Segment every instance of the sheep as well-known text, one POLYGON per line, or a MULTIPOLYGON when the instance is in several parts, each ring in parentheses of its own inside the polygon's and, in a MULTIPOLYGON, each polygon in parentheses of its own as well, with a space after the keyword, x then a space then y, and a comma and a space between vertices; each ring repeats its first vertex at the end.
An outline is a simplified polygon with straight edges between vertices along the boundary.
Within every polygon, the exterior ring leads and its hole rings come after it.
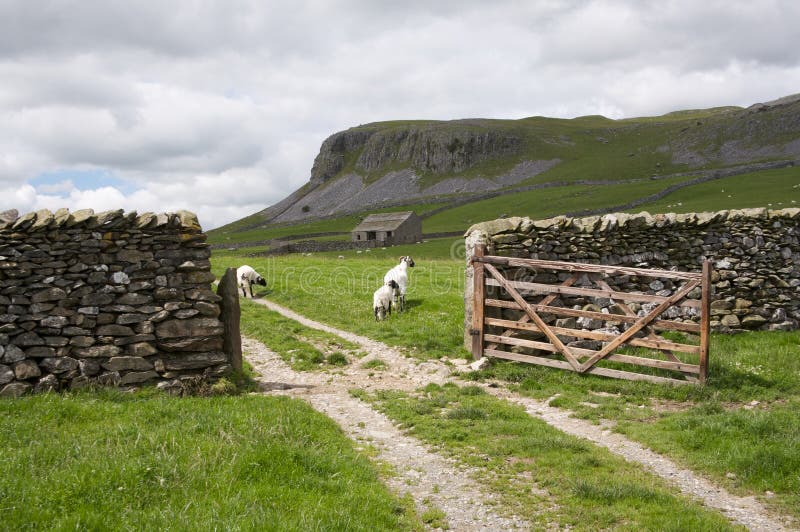
POLYGON ((251 298, 254 298, 252 285, 257 284, 262 286, 266 286, 266 280, 251 267, 247 265, 242 265, 237 270, 237 279, 240 287, 243 293, 243 297, 247 297, 246 289, 249 288, 251 298))
POLYGON ((416 265, 410 256, 402 256, 398 265, 395 266, 386 273, 384 277, 384 282, 388 282, 390 279, 396 281, 398 288, 395 293, 395 306, 400 313, 404 310, 404 305, 406 290, 408 282, 408 267, 413 267, 416 265))
POLYGON ((391 314, 392 301, 396 296, 398 289, 397 281, 390 280, 374 292, 373 299, 373 309, 376 321, 381 321, 391 314))

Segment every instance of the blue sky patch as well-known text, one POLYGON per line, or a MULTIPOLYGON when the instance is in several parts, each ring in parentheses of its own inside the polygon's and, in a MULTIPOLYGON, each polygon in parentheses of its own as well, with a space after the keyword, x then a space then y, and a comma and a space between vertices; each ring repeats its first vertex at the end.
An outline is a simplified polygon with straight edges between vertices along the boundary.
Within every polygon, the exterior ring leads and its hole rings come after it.
POLYGON ((108 186, 114 187, 126 195, 131 194, 139 188, 135 184, 117 177, 112 171, 105 169, 77 170, 68 169, 70 170, 59 170, 44 172, 29 181, 31 185, 38 189, 43 188, 47 189, 51 186, 60 184, 66 181, 71 181, 75 187, 80 190, 92 190, 108 186))

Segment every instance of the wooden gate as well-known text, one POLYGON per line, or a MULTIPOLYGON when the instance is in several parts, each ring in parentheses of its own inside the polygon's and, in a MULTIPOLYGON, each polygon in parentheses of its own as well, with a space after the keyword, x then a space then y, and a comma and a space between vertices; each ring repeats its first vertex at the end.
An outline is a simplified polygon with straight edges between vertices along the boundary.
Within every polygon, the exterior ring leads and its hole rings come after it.
POLYGON ((703 264, 702 273, 647 269, 491 256, 485 256, 485 247, 477 246, 471 262, 474 274, 472 352, 475 359, 485 356, 531 363, 574 371, 631 380, 643 380, 662 383, 704 383, 707 375, 709 342, 710 266, 707 260, 703 264), (632 279, 650 282, 665 280, 678 285, 660 295, 648 294, 641 290, 623 292, 612 288, 623 275, 630 285, 632 279), (611 303, 615 313, 604 313, 589 305, 574 309, 570 302, 600 299, 611 303), (665 331, 673 331, 698 339, 696 344, 668 339, 661 335, 665 331), (661 375, 627 371, 627 364, 668 371, 650 371, 661 375), (498 267, 517 273, 523 272, 523 280, 509 279, 498 267), (535 282, 541 273, 548 280, 558 279, 560 284, 535 282), (687 310, 700 318, 698 323, 684 318, 687 310), (673 308, 670 313, 682 319, 664 319, 663 314, 673 308), (641 310, 636 314, 628 303, 640 304, 641 310), (581 327, 581 321, 595 327, 581 327))

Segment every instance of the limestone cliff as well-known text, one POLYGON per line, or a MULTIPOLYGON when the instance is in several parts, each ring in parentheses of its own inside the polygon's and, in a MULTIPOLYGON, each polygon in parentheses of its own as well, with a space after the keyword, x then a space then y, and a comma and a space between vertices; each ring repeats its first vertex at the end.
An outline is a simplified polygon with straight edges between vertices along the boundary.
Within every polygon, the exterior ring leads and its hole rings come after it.
POLYGON ((441 123, 433 122, 420 125, 387 127, 371 126, 354 128, 334 134, 324 141, 312 167, 311 176, 312 181, 323 182, 335 176, 345 169, 347 156, 355 156, 353 169, 358 173, 370 173, 400 166, 409 168, 419 173, 430 172, 437 174, 457 173, 468 169, 477 163, 492 158, 506 157, 519 152, 523 141, 519 136, 486 125, 489 121, 472 120, 441 123))
POLYGON ((596 115, 567 119, 532 117, 516 120, 469 119, 448 121, 401 121, 366 124, 335 133, 322 143, 306 184, 285 199, 254 215, 253 221, 245 229, 269 223, 292 222, 366 211, 377 208, 436 201, 466 201, 500 193, 513 193, 517 188, 562 183, 618 182, 670 176, 695 175, 716 171, 742 173, 765 163, 795 164, 800 157, 800 94, 744 108, 736 107, 680 111, 661 116, 613 120, 596 115))

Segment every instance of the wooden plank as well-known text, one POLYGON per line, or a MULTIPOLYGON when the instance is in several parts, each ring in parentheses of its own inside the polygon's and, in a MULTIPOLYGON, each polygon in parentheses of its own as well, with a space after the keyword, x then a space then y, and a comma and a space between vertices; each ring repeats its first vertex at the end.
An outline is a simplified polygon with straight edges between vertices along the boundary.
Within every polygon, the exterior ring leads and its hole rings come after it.
MULTIPOLYGON (((558 296, 557 294, 552 294, 546 296, 536 304, 541 305, 548 305, 554 301, 558 296)), ((564 281, 561 286, 570 286, 576 282, 578 278, 577 274, 573 274, 564 281)), ((528 314, 524 314, 517 323, 527 323, 530 321, 530 317, 528 314)), ((513 329, 505 330, 501 335, 506 336, 511 334, 514 332, 513 329)), ((495 345, 489 345, 488 348, 493 348, 498 347, 495 345)))
MULTIPOLYGON (((607 360, 635 365, 695 374, 700 373, 700 366, 681 362, 653 359, 631 355, 617 354, 610 354, 603 358, 607 360)), ((486 341, 491 341, 501 344, 525 347, 551 352, 557 352, 555 347, 545 342, 540 342, 511 337, 491 335, 485 335, 486 341)), ((579 348, 571 348, 571 352, 578 358, 591 358, 597 351, 579 348)))
MULTIPOLYGON (((680 385, 693 384, 689 381, 669 378, 657 376, 647 375, 605 368, 592 367, 585 373, 636 381, 646 381, 661 384, 680 385)), ((491 350, 487 349, 485 352, 486 356, 552 367, 560 369, 575 370, 567 363, 562 361, 526 355, 522 355, 499 350, 491 350)))
MULTIPOLYGON (((647 341, 661 342, 666 340, 664 338, 658 335, 651 325, 647 325, 643 330, 647 335, 647 341)), ((664 352, 669 359, 675 362, 681 363, 681 360, 670 350, 665 349, 664 352)), ((603 279, 593 279, 597 285, 604 289, 611 290, 611 287, 603 279)), ((627 316, 636 316, 626 305, 620 305, 620 307, 627 316)), ((636 345, 636 340, 635 338, 628 341, 628 345, 636 345)), ((685 373, 683 374, 690 380, 695 378, 685 373)), ((697 353, 699 355, 699 347, 697 353)), ((600 274, 593 274, 596 276, 600 274)))
MULTIPOLYGON (((539 312, 561 316, 584 317, 616 322, 634 323, 640 318, 622 315, 610 314, 605 314, 597 312, 579 310, 560 307, 544 306, 534 304, 530 306, 535 310, 539 312)), ((700 333, 700 324, 660 320, 655 320, 650 324, 655 328, 662 330, 673 330, 685 332, 700 333)), ((488 306, 518 310, 524 310, 514 301, 510 301, 486 298, 485 303, 488 306)))
POLYGON ((700 343, 700 382, 705 383, 707 375, 708 369, 710 322, 710 304, 711 270, 710 263, 707 258, 703 263, 702 279, 701 298, 700 343))
POLYGON ((503 284, 503 287, 510 295, 530 317, 533 322, 538 326, 551 342, 558 350, 576 370, 579 368, 580 364, 571 353, 569 348, 565 346, 533 309, 515 289, 507 283, 506 279, 502 276, 494 266, 490 264, 485 264, 486 269, 490 275, 503 284))
MULTIPOLYGON (((594 298, 607 298, 619 301, 631 301, 645 303, 660 303, 668 299, 667 297, 647 294, 641 294, 573 287, 565 287, 546 284, 507 280, 507 283, 515 288, 532 291, 538 294, 554 294, 580 296, 594 298)), ((701 302, 698 300, 686 300, 679 303, 678 305, 683 307, 700 308, 701 302)), ((491 286, 502 286, 499 282, 493 279, 487 278, 486 283, 491 286)))
POLYGON ((650 277, 685 280, 699 280, 702 274, 698 272, 685 272, 668 270, 646 269, 621 266, 615 266, 542 260, 493 256, 485 256, 477 260, 481 262, 505 266, 546 269, 572 272, 605 273, 613 275, 628 275, 642 277, 650 277))
MULTIPOLYGON (((636 347, 640 347, 665 351, 676 351, 689 354, 700 355, 700 346, 688 344, 684 344, 676 343, 666 340, 632 338, 627 344, 636 347)), ((603 341, 610 341, 618 335, 611 334, 579 329, 573 329, 551 326, 550 329, 558 335, 567 336, 603 341)), ((508 336, 513 329, 534 332, 541 332, 535 324, 517 322, 510 320, 491 318, 486 317, 485 320, 485 325, 504 327, 508 328, 500 336, 508 336)))
POLYGON ((688 282, 680 289, 657 307, 634 323, 631 327, 582 364, 580 368, 581 373, 587 371, 591 366, 604 357, 630 338, 647 325, 668 308, 684 297, 700 283, 699 279, 688 282))
MULTIPOLYGON (((484 332, 485 289, 484 266, 479 262, 473 262, 473 298, 472 343, 472 354, 474 359, 479 359, 483 356, 484 342, 483 336, 484 332)), ((485 245, 479 244, 474 247, 474 257, 480 258, 485 252, 485 245)))

